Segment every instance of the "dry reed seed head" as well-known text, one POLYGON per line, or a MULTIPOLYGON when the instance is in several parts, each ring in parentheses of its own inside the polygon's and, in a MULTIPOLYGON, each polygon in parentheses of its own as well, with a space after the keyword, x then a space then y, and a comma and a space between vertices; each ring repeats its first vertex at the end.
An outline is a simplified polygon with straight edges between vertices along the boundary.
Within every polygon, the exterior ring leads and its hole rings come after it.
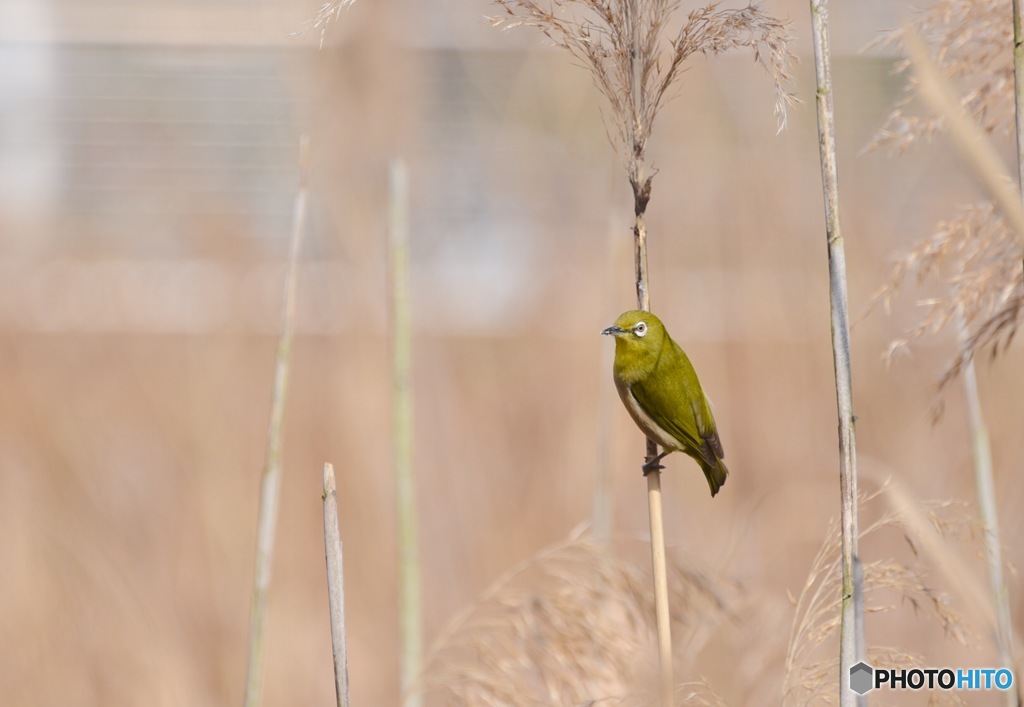
POLYGON ((727 707, 728 703, 715 691, 705 679, 700 681, 682 683, 676 687, 674 698, 675 704, 684 705, 691 705, 701 707, 727 707))
MULTIPOLYGON (((963 109, 989 133, 1010 134, 1014 129, 1013 25, 1011 4, 1002 0, 939 0, 930 8, 922 11, 908 24, 891 32, 874 44, 900 48, 905 37, 913 31, 934 50, 934 59, 945 77, 972 88, 963 94, 960 102, 963 109)), ((918 115, 910 108, 919 88, 917 78, 907 71, 911 62, 903 61, 896 64, 896 71, 907 76, 905 88, 906 96, 890 114, 868 148, 885 147, 895 153, 901 153, 911 145, 942 130, 942 119, 934 115, 918 115)))
POLYGON ((965 361, 981 349, 991 346, 994 354, 1010 344, 1024 316, 1024 247, 990 202, 961 207, 956 217, 938 224, 935 233, 921 240, 895 262, 888 281, 875 293, 870 306, 882 306, 888 311, 894 298, 910 275, 920 284, 937 284, 945 296, 917 301, 923 312, 916 325, 892 342, 885 355, 887 361, 908 347, 911 341, 925 335, 933 335, 962 318, 970 333, 940 379, 940 390, 959 373, 965 361))
MULTIPOLYGON (((588 703, 646 704, 644 667, 656 663, 649 574, 644 568, 587 539, 578 538, 534 557, 485 593, 482 599, 442 632, 443 639, 432 650, 419 685, 426 694, 446 695, 450 704, 584 704, 588 703)), ((675 634, 691 654, 698 651, 720 620, 728 614, 734 589, 726 582, 671 559, 669 566, 675 634)))
MULTIPOLYGON (((838 657, 833 650, 825 650, 825 644, 837 639, 841 619, 841 569, 839 524, 833 521, 813 562, 807 580, 798 600, 787 651, 785 676, 783 686, 783 704, 804 704, 832 701, 838 690, 838 657)), ((864 595, 866 616, 887 612, 897 608, 892 602, 894 598, 915 608, 920 616, 939 625, 947 637, 959 643, 966 643, 973 638, 970 628, 951 606, 948 597, 928 581, 931 558, 916 553, 912 565, 886 559, 864 565, 864 595)), ((913 548, 913 529, 909 527, 910 519, 893 510, 861 529, 861 541, 882 532, 900 532, 913 548)), ((945 502, 924 504, 926 508, 938 530, 962 528, 964 519, 955 517, 967 513, 963 504, 945 502)), ((873 647, 868 653, 869 660, 878 659, 880 663, 911 667, 921 666, 922 659, 896 649, 873 647)), ((861 497, 860 506, 864 510, 873 499, 890 492, 888 484, 870 497, 861 497)), ((955 536, 942 536, 952 541, 955 536)))
POLYGON ((719 10, 717 2, 690 13, 679 32, 671 37, 668 28, 679 3, 672 0, 651 0, 637 4, 640 12, 634 23, 626 0, 494 0, 505 12, 505 16, 491 19, 493 25, 504 28, 533 26, 586 67, 607 103, 606 123, 610 122, 609 138, 627 164, 642 162, 656 115, 681 76, 682 64, 696 52, 711 56, 743 47, 753 49, 755 59, 773 81, 776 96, 775 113, 781 131, 786 122, 786 109, 796 101, 792 68, 796 58, 789 49, 790 37, 787 23, 770 16, 757 3, 738 10, 719 10), (636 27, 639 82, 634 81, 633 28, 636 27))
MULTIPOLYGON (((926 664, 919 655, 913 654, 901 649, 888 647, 869 647, 867 651, 867 662, 873 665, 884 665, 899 669, 926 668, 926 664)), ((966 705, 963 699, 954 691, 931 691, 928 696, 928 705, 966 705)))
POLYGON ((293 33, 291 36, 300 36, 310 30, 313 29, 319 30, 320 35, 319 40, 319 48, 323 49, 323 44, 325 39, 327 28, 330 22, 338 19, 342 10, 354 4, 355 0, 331 0, 322 5, 305 24, 303 28, 297 32, 293 33))

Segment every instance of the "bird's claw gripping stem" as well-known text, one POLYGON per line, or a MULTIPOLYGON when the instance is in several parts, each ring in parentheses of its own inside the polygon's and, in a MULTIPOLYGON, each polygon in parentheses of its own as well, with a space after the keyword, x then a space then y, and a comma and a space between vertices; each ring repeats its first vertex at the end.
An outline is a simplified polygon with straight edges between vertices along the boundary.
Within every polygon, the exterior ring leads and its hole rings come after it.
POLYGON ((642 466, 643 475, 646 476, 655 471, 659 471, 665 468, 664 466, 660 464, 657 460, 653 460, 646 463, 642 466))
POLYGON ((659 471, 666 468, 658 462, 670 452, 666 451, 656 456, 645 461, 645 462, 642 466, 643 475, 646 476, 655 471, 659 471))

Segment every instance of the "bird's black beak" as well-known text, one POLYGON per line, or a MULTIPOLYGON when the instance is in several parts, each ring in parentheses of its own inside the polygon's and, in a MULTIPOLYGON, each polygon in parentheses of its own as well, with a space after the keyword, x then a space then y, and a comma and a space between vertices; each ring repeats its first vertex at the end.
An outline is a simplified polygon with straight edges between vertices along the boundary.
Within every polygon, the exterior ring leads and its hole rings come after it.
POLYGON ((614 325, 604 329, 601 333, 603 335, 618 335, 626 333, 626 331, 620 327, 614 325))

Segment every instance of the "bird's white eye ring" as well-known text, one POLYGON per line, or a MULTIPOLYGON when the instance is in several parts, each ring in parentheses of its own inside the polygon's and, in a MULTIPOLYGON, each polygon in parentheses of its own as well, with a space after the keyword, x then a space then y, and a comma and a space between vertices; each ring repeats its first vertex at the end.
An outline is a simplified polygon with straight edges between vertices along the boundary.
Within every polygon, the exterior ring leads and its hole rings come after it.
POLYGON ((642 337, 647 333, 647 327, 646 323, 641 321, 633 327, 633 331, 637 336, 642 337))

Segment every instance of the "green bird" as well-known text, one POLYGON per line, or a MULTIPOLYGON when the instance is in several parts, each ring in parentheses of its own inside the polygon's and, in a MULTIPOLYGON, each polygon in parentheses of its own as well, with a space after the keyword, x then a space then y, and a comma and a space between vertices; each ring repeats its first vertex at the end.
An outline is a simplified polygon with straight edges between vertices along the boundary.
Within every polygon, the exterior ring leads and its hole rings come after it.
POLYGON ((619 395, 632 418, 649 439, 662 447, 665 451, 643 465, 644 475, 662 467, 658 462, 673 451, 682 451, 694 459, 702 467, 713 497, 725 482, 728 471, 723 461, 724 453, 710 406, 691 363, 684 351, 669 335, 659 318, 647 311, 633 310, 621 314, 613 325, 603 330, 601 334, 614 336, 616 345, 613 376, 619 395))

